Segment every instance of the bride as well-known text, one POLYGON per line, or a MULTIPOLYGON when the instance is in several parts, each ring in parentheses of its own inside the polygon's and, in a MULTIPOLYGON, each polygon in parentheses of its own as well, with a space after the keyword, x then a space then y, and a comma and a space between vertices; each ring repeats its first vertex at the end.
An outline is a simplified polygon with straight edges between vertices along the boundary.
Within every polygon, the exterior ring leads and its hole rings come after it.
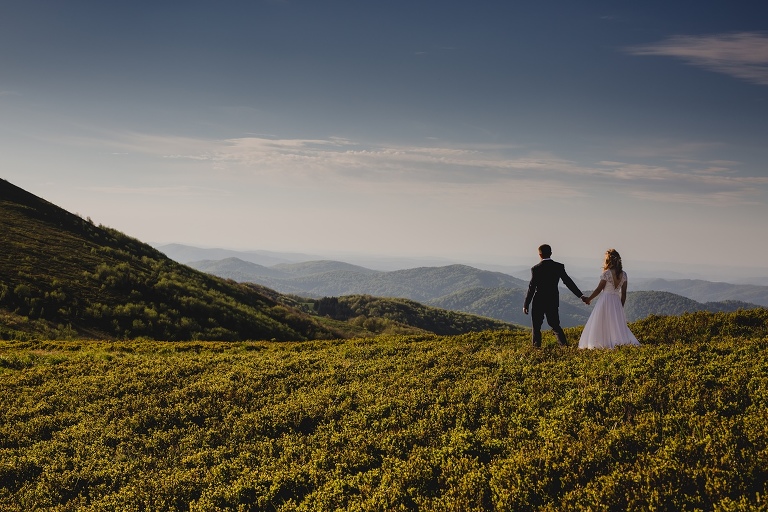
POLYGON ((599 296, 598 300, 584 327, 578 346, 580 349, 611 348, 621 345, 639 345, 638 341, 628 327, 624 307, 626 299, 627 281, 627 274, 623 271, 621 257, 615 249, 610 249, 606 252, 604 267, 597 287, 585 301, 588 305, 594 298, 599 296))

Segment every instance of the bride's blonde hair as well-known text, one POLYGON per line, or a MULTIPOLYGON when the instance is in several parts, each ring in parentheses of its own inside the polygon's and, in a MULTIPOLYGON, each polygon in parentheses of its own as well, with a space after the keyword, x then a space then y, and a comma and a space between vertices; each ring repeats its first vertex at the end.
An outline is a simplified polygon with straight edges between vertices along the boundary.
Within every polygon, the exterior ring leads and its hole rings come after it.
POLYGON ((619 275, 622 273, 623 269, 621 257, 619 253, 614 249, 610 249, 606 251, 605 260, 603 270, 614 269, 616 274, 619 275))

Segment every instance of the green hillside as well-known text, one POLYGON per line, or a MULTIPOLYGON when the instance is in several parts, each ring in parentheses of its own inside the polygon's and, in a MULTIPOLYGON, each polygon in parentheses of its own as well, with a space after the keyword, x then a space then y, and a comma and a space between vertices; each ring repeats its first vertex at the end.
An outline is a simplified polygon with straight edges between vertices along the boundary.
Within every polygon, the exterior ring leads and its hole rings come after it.
MULTIPOLYGON (((0 256, 0 339, 61 338, 187 340, 296 340, 370 336, 384 332, 408 334, 431 332, 450 334, 486 329, 509 328, 508 324, 458 313, 443 312, 411 302, 377 300, 377 306, 358 310, 354 319, 337 320, 313 310, 312 301, 297 296, 289 297, 262 286, 218 278, 175 262, 151 247, 112 229, 94 225, 91 221, 69 213, 4 181, 0 181, 0 230, 3 252, 0 256)), ((355 267, 335 262, 315 262, 310 265, 313 270, 344 272, 355 267)), ((282 275, 301 274, 309 265, 290 265, 282 271, 247 263, 251 266, 282 275)))
MULTIPOLYGON (((0 342, 0 492, 1 510, 105 510, 180 511, 184 510, 499 511, 529 510, 728 511, 765 510, 768 491, 768 313, 765 309, 726 314, 697 313, 676 317, 652 317, 631 325, 643 345, 606 352, 558 348, 550 335, 540 350, 531 349, 526 331, 488 331, 460 336, 389 336, 341 341, 204 343, 200 342, 0 342)), ((579 329, 568 329, 569 339, 578 338, 579 329)))
POLYGON ((702 303, 673 293, 657 291, 638 291, 628 293, 625 310, 627 317, 630 321, 642 319, 650 315, 678 315, 698 311, 721 312, 731 312, 740 309, 750 309, 759 307, 755 304, 732 300, 702 303))
MULTIPOLYGON (((474 287, 458 291, 442 297, 428 301, 428 305, 441 308, 494 318, 507 322, 526 326, 530 326, 530 317, 522 312, 526 290, 517 288, 486 288, 474 287)), ((564 327, 571 327, 585 324, 590 310, 579 300, 571 301, 571 297, 575 298, 568 293, 562 293, 559 307, 561 323, 564 327)))
POLYGON ((688 297, 700 302, 717 302, 731 300, 736 300, 768 307, 768 286, 760 285, 762 279, 756 279, 754 283, 737 284, 686 279, 675 280, 655 279, 641 279, 637 284, 637 289, 646 290, 665 291, 688 297))
POLYGON ((336 337, 334 332, 288 304, 281 303, 280 296, 259 286, 238 284, 205 274, 174 262, 153 248, 115 230, 100 226, 72 214, 5 181, 0 179, 0 234, 3 250, 0 256, 0 336, 7 338, 31 336, 109 338, 131 338, 142 337, 167 340, 217 340, 262 339, 293 340, 336 337))
POLYGON ((521 328, 501 321, 469 314, 426 306, 411 300, 382 298, 365 295, 355 295, 353 296, 331 297, 315 300, 312 307, 317 314, 364 327, 370 331, 381 333, 396 333, 400 334, 415 333, 419 331, 443 335, 461 334, 475 331, 509 329, 521 328))

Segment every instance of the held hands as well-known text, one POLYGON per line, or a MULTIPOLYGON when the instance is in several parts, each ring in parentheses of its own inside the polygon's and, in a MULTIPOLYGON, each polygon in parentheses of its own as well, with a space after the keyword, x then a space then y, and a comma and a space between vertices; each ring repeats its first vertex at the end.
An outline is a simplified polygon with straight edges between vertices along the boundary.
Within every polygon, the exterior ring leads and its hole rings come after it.
POLYGON ((529 308, 524 307, 523 310, 524 314, 527 315, 528 315, 529 310, 527 309, 529 308))
POLYGON ((581 299, 586 305, 590 305, 591 299, 585 296, 582 296, 581 299))

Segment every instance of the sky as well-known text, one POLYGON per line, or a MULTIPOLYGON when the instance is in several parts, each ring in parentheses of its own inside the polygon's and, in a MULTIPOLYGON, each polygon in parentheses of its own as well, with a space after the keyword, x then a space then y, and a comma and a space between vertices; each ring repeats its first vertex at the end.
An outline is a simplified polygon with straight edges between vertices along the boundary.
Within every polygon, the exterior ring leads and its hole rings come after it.
POLYGON ((559 261, 594 261, 598 270, 606 248, 618 249, 626 267, 652 262, 680 267, 746 268, 768 276, 768 3, 764 1, 452 1, 420 0, 78 1, 1 0, 0 5, 0 177, 70 211, 154 245, 171 243, 245 250, 291 251, 323 255, 364 254, 391 257, 433 257, 460 262, 536 263, 538 245, 548 243, 559 261))

